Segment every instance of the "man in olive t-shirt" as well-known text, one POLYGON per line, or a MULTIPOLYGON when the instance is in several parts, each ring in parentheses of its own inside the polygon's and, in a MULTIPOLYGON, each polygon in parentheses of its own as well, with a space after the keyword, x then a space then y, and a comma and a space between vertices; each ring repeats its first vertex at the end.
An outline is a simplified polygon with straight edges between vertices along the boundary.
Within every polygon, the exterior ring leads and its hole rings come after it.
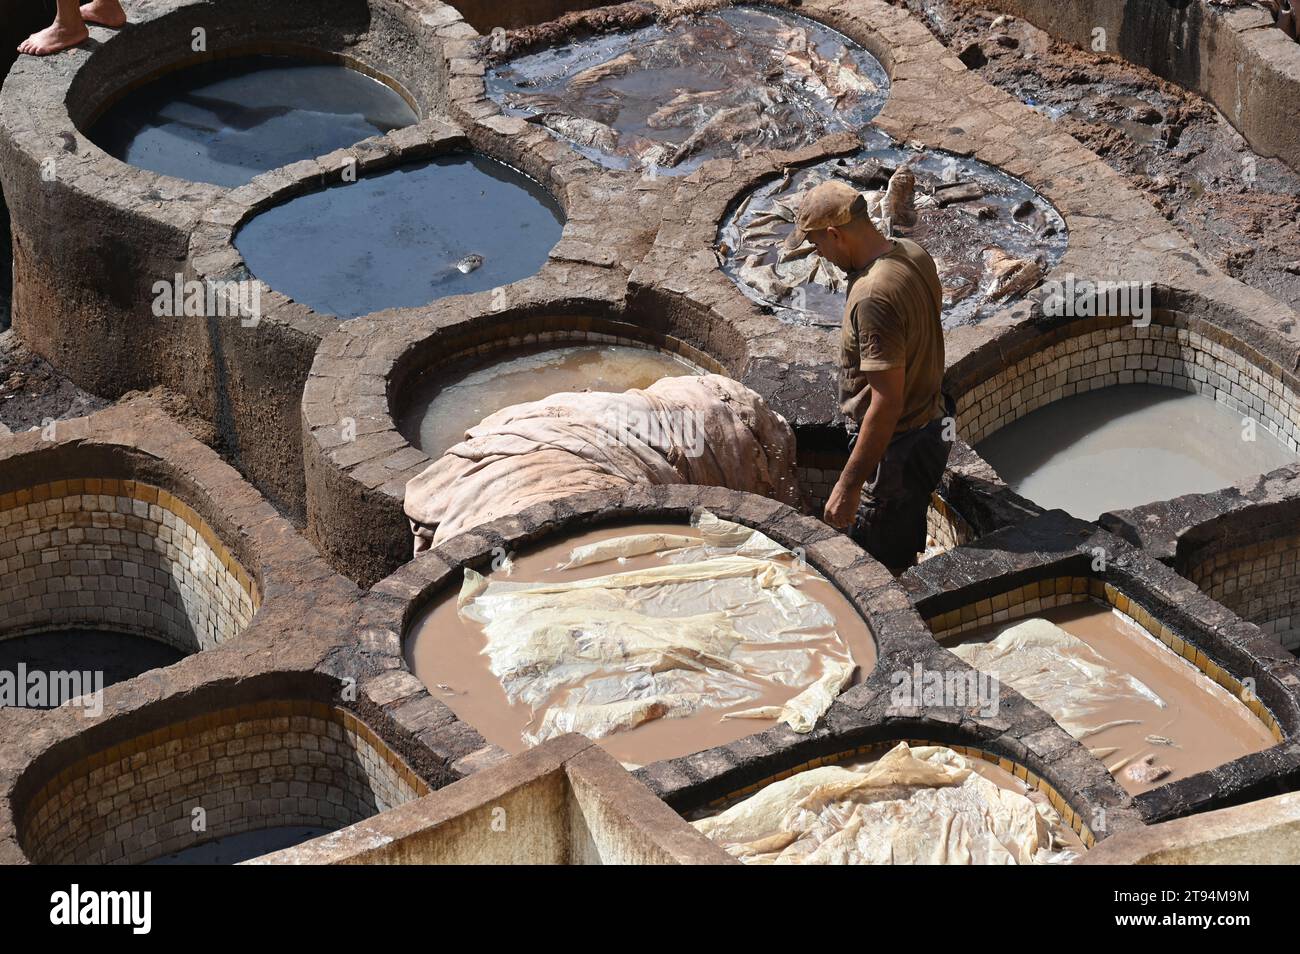
POLYGON ((849 284, 842 326, 840 401, 851 434, 850 457, 825 506, 824 520, 843 530, 896 575, 916 563, 917 554, 925 548, 926 518, 931 495, 942 476, 952 444, 945 433, 945 416, 951 411, 942 393, 944 347, 941 321, 942 291, 933 259, 916 243, 906 239, 888 240, 871 223, 864 198, 849 184, 829 180, 810 190, 800 204, 794 243, 806 235, 821 256, 848 272, 849 284))

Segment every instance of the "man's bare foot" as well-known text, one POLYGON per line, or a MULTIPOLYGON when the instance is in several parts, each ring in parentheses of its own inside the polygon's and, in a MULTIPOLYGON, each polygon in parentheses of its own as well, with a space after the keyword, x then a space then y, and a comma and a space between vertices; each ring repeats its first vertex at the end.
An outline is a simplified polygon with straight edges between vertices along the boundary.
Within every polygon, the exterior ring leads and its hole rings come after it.
POLYGON ((84 21, 101 25, 112 28, 118 28, 126 24, 127 16, 118 0, 92 0, 80 6, 80 12, 84 21))
POLYGON ((29 55, 44 56, 75 46, 88 38, 88 31, 84 23, 73 26, 65 26, 57 21, 49 27, 31 35, 18 48, 18 52, 29 55))

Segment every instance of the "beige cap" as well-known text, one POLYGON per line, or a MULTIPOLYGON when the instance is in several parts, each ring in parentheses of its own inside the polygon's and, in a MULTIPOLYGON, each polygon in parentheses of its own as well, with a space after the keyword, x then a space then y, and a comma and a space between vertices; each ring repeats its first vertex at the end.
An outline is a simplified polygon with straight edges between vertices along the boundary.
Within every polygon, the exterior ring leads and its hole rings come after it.
POLYGON ((796 229, 790 240, 793 245, 801 244, 808 232, 844 225, 866 212, 866 200, 857 189, 842 181, 829 180, 819 184, 807 192, 802 199, 795 219, 796 229))

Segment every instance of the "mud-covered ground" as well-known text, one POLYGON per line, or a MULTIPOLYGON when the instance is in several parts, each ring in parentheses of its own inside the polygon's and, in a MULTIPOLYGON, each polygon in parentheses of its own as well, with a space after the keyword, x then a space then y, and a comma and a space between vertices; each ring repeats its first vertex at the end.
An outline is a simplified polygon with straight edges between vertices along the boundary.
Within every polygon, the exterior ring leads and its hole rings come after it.
POLYGON ((110 402, 81 390, 41 358, 30 351, 19 342, 13 330, 0 334, 0 435, 42 427, 48 420, 60 420, 84 415, 107 406, 110 402))
POLYGON ((1300 309, 1300 175, 1278 160, 1258 157, 1228 121, 1207 101, 1118 58, 1058 43, 1029 23, 985 9, 975 0, 903 0, 966 64, 985 79, 1043 113, 1145 192, 1157 209, 1228 274, 1300 309))

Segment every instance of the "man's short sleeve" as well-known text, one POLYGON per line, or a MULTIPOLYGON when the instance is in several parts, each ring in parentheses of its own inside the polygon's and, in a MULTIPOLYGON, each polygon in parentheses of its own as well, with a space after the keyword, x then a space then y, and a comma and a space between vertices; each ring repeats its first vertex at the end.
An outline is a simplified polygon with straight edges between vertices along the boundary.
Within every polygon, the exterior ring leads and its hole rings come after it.
POLYGON ((854 321, 857 330, 859 351, 859 369, 866 372, 887 370, 906 367, 906 345, 903 323, 893 307, 877 298, 868 297, 857 303, 854 309, 854 321))

